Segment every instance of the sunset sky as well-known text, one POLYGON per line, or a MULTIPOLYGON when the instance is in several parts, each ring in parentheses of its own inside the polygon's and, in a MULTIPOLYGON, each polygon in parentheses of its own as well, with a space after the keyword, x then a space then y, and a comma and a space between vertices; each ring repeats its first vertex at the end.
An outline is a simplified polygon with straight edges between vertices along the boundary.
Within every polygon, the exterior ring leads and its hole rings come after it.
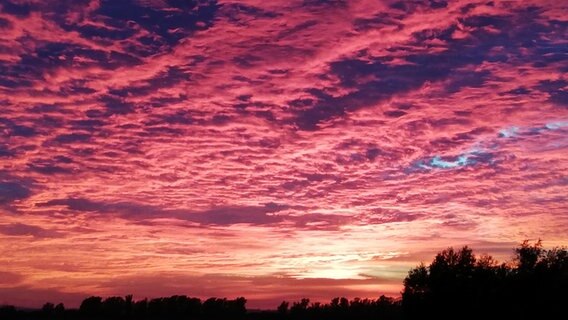
POLYGON ((382 294, 398 296, 407 271, 445 247, 470 245, 479 253, 490 253, 502 261, 512 258, 512 248, 524 239, 542 238, 546 247, 568 244, 568 7, 564 0, 495 1, 433 0, 392 1, 288 0, 1 0, 0 9, 0 304, 40 307, 46 300, 76 308, 85 297, 133 294, 135 299, 182 294, 204 298, 246 296, 249 308, 275 308, 280 301, 304 297, 326 301, 335 296, 376 298, 382 294))

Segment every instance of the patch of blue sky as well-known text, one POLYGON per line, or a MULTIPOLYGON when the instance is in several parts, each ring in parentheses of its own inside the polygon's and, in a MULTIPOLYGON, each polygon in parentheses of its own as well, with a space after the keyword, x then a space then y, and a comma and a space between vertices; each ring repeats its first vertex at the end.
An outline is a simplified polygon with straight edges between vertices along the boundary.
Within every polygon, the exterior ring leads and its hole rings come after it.
POLYGON ((520 129, 521 128, 514 126, 512 126, 507 128, 499 130, 499 137, 505 138, 509 138, 513 137, 517 135, 520 129))
MULTIPOLYGON (((423 158, 413 163, 413 165, 407 169, 410 172, 440 169, 454 169, 479 164, 495 164, 494 151, 500 147, 495 139, 490 139, 473 145, 470 150, 462 154, 452 157, 436 155, 432 157, 423 158)), ((499 138, 510 138, 543 133, 543 131, 552 130, 559 130, 564 128, 568 128, 568 121, 553 121, 547 123, 543 126, 537 127, 526 127, 510 126, 499 131, 499 138)))
POLYGON ((469 158, 469 155, 465 154, 467 155, 462 155, 458 156, 455 160, 451 161, 445 160, 441 158, 443 157, 437 156, 433 157, 430 161, 430 166, 434 168, 450 169, 452 168, 463 167, 469 165, 475 164, 476 161, 469 158))
POLYGON ((511 138, 515 137, 519 135, 528 134, 538 134, 546 130, 558 130, 563 128, 568 127, 568 121, 554 121, 546 123, 544 126, 538 127, 527 127, 521 128, 516 126, 512 126, 499 130, 498 136, 501 138, 511 138))
POLYGON ((474 153, 466 153, 453 158, 444 157, 437 155, 429 159, 423 159, 418 161, 414 163, 414 168, 420 170, 449 169, 459 168, 476 164, 478 162, 475 158, 478 156, 474 153))
POLYGON ((551 122, 546 124, 545 127, 546 129, 551 130, 557 130, 566 127, 568 127, 568 121, 558 121, 554 122, 551 122))

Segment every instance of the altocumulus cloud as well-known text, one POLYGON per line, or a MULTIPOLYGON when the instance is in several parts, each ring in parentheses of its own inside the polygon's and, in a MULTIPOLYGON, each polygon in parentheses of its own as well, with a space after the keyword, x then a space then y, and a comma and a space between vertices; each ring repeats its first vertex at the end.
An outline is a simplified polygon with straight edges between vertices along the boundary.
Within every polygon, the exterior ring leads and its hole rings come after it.
POLYGON ((520 1, 312 1, 44 0, 4 0, 0 6, 0 243, 0 262, 10 274, 19 275, 35 286, 23 286, 14 275, 0 295, 24 302, 31 295, 72 300, 66 289, 98 286, 88 275, 95 270, 103 276, 128 273, 113 289, 127 288, 137 278, 147 284, 132 290, 143 291, 157 282, 146 277, 148 270, 171 275, 161 295, 185 279, 198 279, 204 286, 214 279, 211 270, 234 275, 212 285, 213 291, 229 294, 251 279, 284 293, 277 297, 262 289, 251 299, 272 306, 296 293, 297 286, 326 300, 349 285, 354 296, 374 296, 381 292, 398 293, 400 280, 411 266, 439 248, 452 244, 484 245, 486 239, 500 239, 485 248, 506 258, 512 239, 501 240, 503 234, 545 239, 555 245, 566 244, 567 147, 566 8, 561 1, 532 0, 520 1), (46 288, 44 256, 58 257, 58 263, 48 266, 57 279, 65 278, 69 288, 46 288), (360 276, 389 274, 384 284, 360 276), (367 259, 378 252, 388 252, 390 259, 367 259), (285 269, 285 280, 276 281, 285 269), (321 284, 334 287, 326 292, 321 284))

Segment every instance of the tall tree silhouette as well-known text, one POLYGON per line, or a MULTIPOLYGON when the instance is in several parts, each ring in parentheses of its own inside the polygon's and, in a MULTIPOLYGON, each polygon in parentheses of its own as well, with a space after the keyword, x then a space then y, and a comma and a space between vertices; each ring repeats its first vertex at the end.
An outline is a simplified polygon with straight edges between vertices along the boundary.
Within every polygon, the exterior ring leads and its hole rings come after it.
POLYGON ((404 281, 404 289, 402 293, 402 305, 407 319, 417 319, 423 317, 439 319, 476 319, 482 317, 487 317, 486 310, 491 310, 493 317, 520 319, 550 318, 568 303, 568 255, 565 248, 544 249, 540 240, 532 244, 526 240, 516 249, 513 263, 499 264, 490 256, 484 255, 477 259, 468 246, 456 251, 451 247, 437 254, 432 262, 428 267, 421 265, 411 270, 404 281))

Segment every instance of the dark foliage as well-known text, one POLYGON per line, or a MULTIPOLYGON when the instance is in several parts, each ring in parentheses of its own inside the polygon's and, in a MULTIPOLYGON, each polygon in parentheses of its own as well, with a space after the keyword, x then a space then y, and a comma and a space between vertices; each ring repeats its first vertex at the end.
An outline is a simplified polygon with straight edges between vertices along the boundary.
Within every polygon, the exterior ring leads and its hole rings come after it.
POLYGON ((511 263, 499 264, 489 256, 476 257, 470 248, 465 247, 457 251, 450 248, 439 253, 428 267, 421 265, 411 270, 404 281, 404 290, 402 294, 402 305, 405 317, 409 319, 425 318, 446 319, 476 319, 488 317, 506 319, 554 319, 558 315, 563 313, 563 309, 568 303, 568 254, 565 248, 543 249, 540 240, 532 245, 526 240, 515 251, 515 260, 511 263))
POLYGON ((210 298, 204 301, 183 295, 134 301, 132 296, 103 298, 94 296, 85 299, 78 310, 66 310, 63 304, 45 303, 41 310, 25 311, 9 306, 0 307, 0 319, 79 319, 83 320, 116 319, 188 319, 205 320, 209 319, 294 320, 395 319, 555 319, 564 313, 564 308, 568 303, 568 251, 564 248, 544 249, 540 241, 532 244, 525 240, 516 250, 513 262, 499 264, 489 255, 476 256, 467 246, 459 250, 449 248, 437 254, 429 266, 422 264, 411 270, 405 279, 401 300, 383 296, 375 300, 336 298, 325 304, 304 299, 291 303, 284 301, 273 311, 246 311, 246 298, 230 300, 223 298, 210 298))
POLYGON ((242 297, 232 300, 216 298, 211 298, 202 302, 199 298, 194 298, 183 295, 177 295, 169 297, 156 298, 151 300, 145 299, 134 302, 130 294, 124 298, 120 297, 110 297, 103 300, 101 297, 91 297, 84 300, 80 308, 80 314, 85 319, 238 319, 244 319, 246 315, 246 299, 242 297))

